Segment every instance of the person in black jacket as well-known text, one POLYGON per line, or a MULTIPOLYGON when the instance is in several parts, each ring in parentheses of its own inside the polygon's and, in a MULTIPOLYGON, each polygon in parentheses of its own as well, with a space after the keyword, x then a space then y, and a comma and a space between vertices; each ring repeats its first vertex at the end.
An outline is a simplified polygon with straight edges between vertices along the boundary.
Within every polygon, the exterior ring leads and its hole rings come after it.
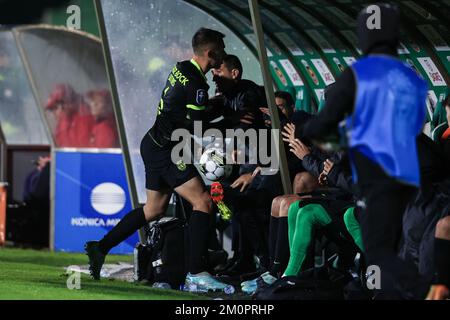
POLYGON ((224 59, 222 65, 218 68, 213 70, 213 80, 216 84, 216 95, 212 100, 221 105, 224 119, 223 124, 224 128, 228 128, 236 129, 240 128, 245 130, 251 128, 257 129, 264 128, 263 116, 259 110, 260 107, 267 105, 264 90, 265 89, 250 80, 242 79, 243 69, 241 62, 237 56, 233 55, 227 55, 224 59))

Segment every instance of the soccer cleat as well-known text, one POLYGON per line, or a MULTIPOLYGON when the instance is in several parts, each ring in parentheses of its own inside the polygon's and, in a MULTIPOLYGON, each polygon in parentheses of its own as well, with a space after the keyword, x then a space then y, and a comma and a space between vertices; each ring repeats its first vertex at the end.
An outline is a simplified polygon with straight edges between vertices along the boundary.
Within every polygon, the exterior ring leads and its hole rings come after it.
POLYGON ((210 196, 213 201, 216 205, 219 211, 219 214, 224 221, 228 221, 230 220, 232 216, 232 212, 228 207, 223 201, 224 197, 224 191, 222 186, 221 183, 216 181, 211 184, 210 192, 210 196))
POLYGON ((270 274, 271 273, 267 271, 257 278, 247 281, 241 283, 241 291, 245 293, 251 295, 259 288, 268 286, 274 283, 277 279, 270 274))
POLYGON ((89 259, 89 268, 91 276, 96 280, 100 280, 100 274, 103 264, 105 260, 105 256, 100 250, 98 241, 90 241, 86 243, 84 247, 89 259))
POLYGON ((156 282, 155 283, 154 282, 152 286, 153 288, 164 289, 172 289, 170 284, 169 284, 165 282, 156 282))
POLYGON ((190 292, 195 292, 200 293, 198 292, 222 291, 226 293, 231 290, 231 286, 221 282, 215 279, 212 275, 207 272, 203 272, 195 275, 189 273, 187 274, 185 282, 184 290, 190 292))

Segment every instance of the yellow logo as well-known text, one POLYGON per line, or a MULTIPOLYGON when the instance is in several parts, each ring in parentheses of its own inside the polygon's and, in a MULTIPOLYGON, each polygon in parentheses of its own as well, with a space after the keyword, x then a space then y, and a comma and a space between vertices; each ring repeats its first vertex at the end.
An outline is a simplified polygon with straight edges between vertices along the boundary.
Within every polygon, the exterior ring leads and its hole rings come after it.
POLYGON ((178 170, 182 171, 186 170, 187 167, 185 163, 181 160, 180 160, 176 163, 178 170))

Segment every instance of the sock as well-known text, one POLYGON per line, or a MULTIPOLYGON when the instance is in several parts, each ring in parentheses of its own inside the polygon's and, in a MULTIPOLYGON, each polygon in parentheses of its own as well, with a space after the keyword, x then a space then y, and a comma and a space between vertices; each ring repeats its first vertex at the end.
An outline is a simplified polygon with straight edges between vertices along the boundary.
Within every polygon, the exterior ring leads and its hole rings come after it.
POLYGON ((450 240, 435 238, 434 248, 435 250, 434 258, 435 262, 434 261, 435 267, 435 281, 433 281, 437 284, 443 284, 450 288, 450 240))
POLYGON ((210 215, 207 213, 199 211, 193 211, 190 218, 189 223, 190 254, 189 261, 189 270, 191 274, 197 274, 202 272, 206 270, 206 254, 208 245, 209 231, 209 223, 210 215))
POLYGON ((119 223, 103 237, 103 239, 99 241, 99 247, 101 252, 105 255, 114 247, 124 241, 147 223, 142 206, 131 211, 121 219, 119 223))
POLYGON ((275 257, 275 251, 277 238, 278 230, 278 224, 279 218, 271 216, 270 215, 269 232, 269 253, 270 263, 271 265, 274 261, 275 257))
POLYGON ((277 278, 281 272, 285 269, 289 260, 289 252, 288 229, 288 217, 281 217, 277 219, 279 220, 277 239, 276 244, 275 254, 273 266, 271 269, 271 274, 277 278))
POLYGON ((288 234, 289 246, 292 251, 293 235, 294 237, 294 235, 297 217, 298 215, 300 200, 291 204, 288 210, 288 234))
POLYGON ((354 209, 356 208, 352 207, 347 210, 344 215, 344 222, 347 229, 356 244, 361 251, 361 252, 365 252, 364 251, 362 240, 362 236, 360 224, 358 222, 355 216, 354 209))
MULTIPOLYGON (((312 242, 312 237, 314 226, 324 226, 332 222, 332 220, 322 206, 311 204, 312 205, 307 205, 298 210, 295 228, 291 245, 290 256, 288 265, 284 273, 287 276, 297 276, 302 267, 304 261, 308 252, 308 248, 312 242)), ((292 229, 290 225, 288 229, 292 229)))

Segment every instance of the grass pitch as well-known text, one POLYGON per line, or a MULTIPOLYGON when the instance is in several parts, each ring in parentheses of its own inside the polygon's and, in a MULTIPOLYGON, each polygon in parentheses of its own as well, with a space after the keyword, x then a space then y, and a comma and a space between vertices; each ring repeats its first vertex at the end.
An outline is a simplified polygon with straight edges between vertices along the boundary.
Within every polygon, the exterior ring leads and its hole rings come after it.
MULTIPOLYGON (((68 290, 67 285, 68 276, 63 268, 72 265, 86 265, 88 261, 87 256, 83 254, 61 253, 55 253, 47 251, 39 251, 28 249, 20 249, 0 248, 0 300, 194 300, 207 298, 202 296, 171 290, 155 289, 142 284, 129 283, 124 281, 104 279, 100 281, 95 281, 85 274, 81 274, 80 290, 68 290)), ((132 262, 132 256, 116 256, 112 255, 107 257, 105 263, 132 262)))

